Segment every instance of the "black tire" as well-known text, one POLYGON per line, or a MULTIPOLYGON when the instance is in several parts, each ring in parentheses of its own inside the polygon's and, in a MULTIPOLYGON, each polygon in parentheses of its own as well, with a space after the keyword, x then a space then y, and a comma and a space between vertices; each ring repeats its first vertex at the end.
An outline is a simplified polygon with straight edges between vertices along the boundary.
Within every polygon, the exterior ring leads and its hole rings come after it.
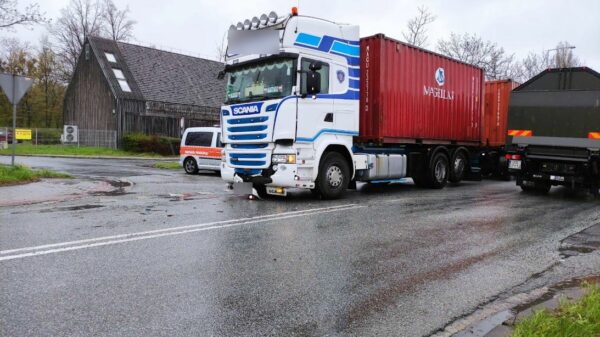
POLYGON ((531 193, 542 194, 546 194, 550 191, 551 187, 550 183, 536 181, 532 184, 534 185, 525 184, 525 182, 521 183, 521 188, 524 192, 531 193))
POLYGON ((183 167, 186 173, 189 174, 197 174, 198 172, 198 167, 195 159, 191 157, 189 157, 184 160, 183 167))
POLYGON ((466 154, 463 150, 455 151, 452 157, 450 170, 449 181, 453 183, 458 183, 462 181, 465 177, 468 166, 468 158, 466 154))
POLYGON ((345 192, 348 186, 350 179, 350 171, 349 166, 345 158, 340 154, 336 152, 329 152, 324 154, 319 167, 319 173, 317 179, 315 188, 324 199, 335 199, 341 197, 345 192))
POLYGON ((449 166, 449 162, 448 158, 446 154, 442 152, 437 152, 433 157, 428 168, 427 175, 427 183, 428 187, 435 189, 440 189, 446 186, 448 179, 450 170, 449 166))

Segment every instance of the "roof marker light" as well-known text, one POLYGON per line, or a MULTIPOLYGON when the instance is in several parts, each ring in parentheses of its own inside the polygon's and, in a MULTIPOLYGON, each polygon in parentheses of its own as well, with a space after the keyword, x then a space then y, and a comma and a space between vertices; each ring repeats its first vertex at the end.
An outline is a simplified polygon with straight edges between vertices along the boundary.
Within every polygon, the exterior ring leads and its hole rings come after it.
POLYGON ((244 26, 242 22, 238 22, 236 26, 236 29, 239 30, 243 30, 244 28, 244 26))
POLYGON ((277 13, 273 11, 271 11, 268 16, 269 22, 273 24, 277 21, 278 17, 277 13))
POLYGON ((269 19, 267 15, 266 14, 262 14, 260 17, 260 26, 263 27, 261 26, 266 26, 268 22, 269 19))
POLYGON ((248 19, 246 19, 243 24, 245 30, 246 28, 246 30, 250 29, 251 25, 251 21, 248 19))
POLYGON ((298 8, 294 6, 294 7, 291 8, 291 12, 292 16, 297 16, 298 14, 298 8))
POLYGON ((256 16, 252 18, 251 23, 251 28, 254 29, 258 28, 259 24, 260 24, 260 20, 256 16))

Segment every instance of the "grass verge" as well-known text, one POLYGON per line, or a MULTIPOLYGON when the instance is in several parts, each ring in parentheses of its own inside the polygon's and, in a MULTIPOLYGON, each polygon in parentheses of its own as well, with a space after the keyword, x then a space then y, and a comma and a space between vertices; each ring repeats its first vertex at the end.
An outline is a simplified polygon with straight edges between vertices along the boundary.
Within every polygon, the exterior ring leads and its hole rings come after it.
POLYGON ((42 178, 71 178, 71 176, 67 174, 53 171, 45 169, 34 170, 26 166, 20 165, 11 166, 5 165, 0 165, 0 186, 7 185, 38 181, 42 178))
POLYGON ((182 167, 178 162, 158 162, 153 165, 154 168, 163 169, 179 170, 183 168, 182 167))
MULTIPOLYGON (((68 145, 34 145, 30 143, 22 143, 16 145, 16 155, 55 155, 78 156, 104 156, 127 157, 162 157, 161 155, 152 153, 138 153, 109 148, 84 146, 68 145)), ((8 155, 12 154, 12 145, 10 144, 8 149, 0 149, 0 155, 8 155)))
POLYGON ((515 330, 512 337, 561 337, 565 336, 574 337, 579 337, 600 336, 600 288, 596 285, 588 286, 588 293, 578 301, 573 302, 563 301, 557 310, 553 311, 542 310, 536 311, 533 315, 516 325, 515 330))

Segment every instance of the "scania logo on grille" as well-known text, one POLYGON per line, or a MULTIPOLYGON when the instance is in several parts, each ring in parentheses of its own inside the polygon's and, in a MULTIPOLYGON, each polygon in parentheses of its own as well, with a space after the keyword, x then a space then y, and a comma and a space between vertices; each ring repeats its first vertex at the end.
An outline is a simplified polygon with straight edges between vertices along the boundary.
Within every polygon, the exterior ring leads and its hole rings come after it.
POLYGON ((262 105, 262 101, 261 103, 255 103, 247 104, 232 106, 232 114, 235 115, 247 115, 256 114, 260 113, 262 105))

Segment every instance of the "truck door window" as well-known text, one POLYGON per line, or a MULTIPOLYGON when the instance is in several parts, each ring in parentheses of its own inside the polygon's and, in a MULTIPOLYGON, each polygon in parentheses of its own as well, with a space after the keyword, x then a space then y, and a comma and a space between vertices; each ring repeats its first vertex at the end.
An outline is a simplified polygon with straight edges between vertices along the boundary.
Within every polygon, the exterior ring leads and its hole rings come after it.
MULTIPOLYGON (((320 75, 321 79, 321 93, 329 93, 329 64, 321 62, 321 69, 317 71, 320 75)), ((306 82, 306 73, 312 70, 308 69, 312 63, 317 61, 314 60, 303 58, 301 62, 301 76, 302 80, 301 94, 307 93, 306 82)))
POLYGON ((211 147, 212 144, 213 134, 212 132, 189 132, 186 138, 185 145, 190 146, 196 146, 211 147))

